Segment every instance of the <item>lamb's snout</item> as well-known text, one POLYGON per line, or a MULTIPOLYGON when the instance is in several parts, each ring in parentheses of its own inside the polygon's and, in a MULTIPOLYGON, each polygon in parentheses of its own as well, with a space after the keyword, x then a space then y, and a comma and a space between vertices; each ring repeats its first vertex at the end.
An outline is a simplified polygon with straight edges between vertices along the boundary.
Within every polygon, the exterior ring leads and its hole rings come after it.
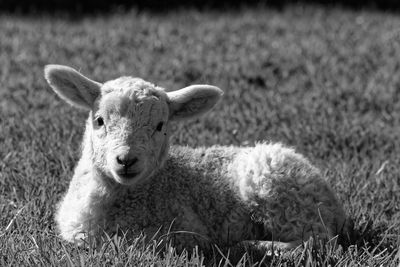
POLYGON ((114 155, 110 158, 112 162, 112 168, 115 174, 119 177, 125 179, 130 179, 135 177, 143 171, 141 162, 139 159, 139 153, 132 149, 125 148, 118 151, 116 151, 114 155))
POLYGON ((124 154, 122 155, 118 155, 116 158, 117 163, 120 165, 121 165, 126 169, 127 169, 135 164, 138 160, 138 158, 134 156, 132 156, 128 154, 124 154))

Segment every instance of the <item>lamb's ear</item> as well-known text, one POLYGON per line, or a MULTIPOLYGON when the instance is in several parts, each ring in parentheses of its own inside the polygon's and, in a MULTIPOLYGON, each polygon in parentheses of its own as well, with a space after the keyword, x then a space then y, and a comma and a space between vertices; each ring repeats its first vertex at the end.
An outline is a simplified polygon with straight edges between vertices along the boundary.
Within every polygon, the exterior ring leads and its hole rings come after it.
POLYGON ((74 69, 66 66, 58 65, 46 65, 44 69, 45 77, 47 81, 54 91, 64 100, 72 105, 85 109, 91 109, 96 98, 99 96, 100 92, 101 84, 87 78, 74 69))
POLYGON ((223 94, 222 90, 214 86, 206 85, 193 85, 179 90, 167 93, 169 101, 170 119, 183 119, 197 116, 202 114, 206 112, 212 108, 218 101, 223 94))

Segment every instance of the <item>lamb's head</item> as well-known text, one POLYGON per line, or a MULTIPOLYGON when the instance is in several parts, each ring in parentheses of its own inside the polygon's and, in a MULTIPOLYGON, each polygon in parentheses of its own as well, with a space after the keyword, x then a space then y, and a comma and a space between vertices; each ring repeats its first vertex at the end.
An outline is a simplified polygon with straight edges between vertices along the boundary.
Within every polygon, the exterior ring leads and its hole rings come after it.
POLYGON ((190 118, 201 114, 212 108, 218 101, 223 92, 216 87, 207 85, 195 85, 171 92, 167 92, 163 89, 141 79, 129 77, 122 77, 102 84, 89 79, 70 67, 55 65, 46 65, 45 70, 45 77, 52 88, 62 99, 73 105, 90 111, 86 132, 88 136, 86 142, 89 142, 93 167, 105 177, 109 177, 122 184, 133 185, 151 176, 163 163, 167 156, 169 146, 170 120, 190 118))

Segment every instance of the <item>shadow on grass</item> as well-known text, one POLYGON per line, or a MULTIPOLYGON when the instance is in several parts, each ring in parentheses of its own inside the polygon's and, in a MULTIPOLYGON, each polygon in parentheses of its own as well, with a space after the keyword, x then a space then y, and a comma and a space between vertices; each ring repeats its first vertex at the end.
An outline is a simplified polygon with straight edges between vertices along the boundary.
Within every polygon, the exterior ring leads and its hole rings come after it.
POLYGON ((311 238, 295 249, 284 251, 275 250, 269 251, 261 250, 253 248, 247 249, 242 247, 226 248, 221 249, 215 248, 212 254, 205 254, 205 258, 207 263, 214 266, 291 266, 306 266, 312 263, 323 263, 323 266, 331 266, 344 265, 353 263, 353 256, 357 255, 363 258, 367 255, 375 255, 377 262, 387 262, 392 258, 398 249, 388 236, 389 229, 382 225, 375 226, 372 220, 358 225, 351 221, 349 225, 349 231, 346 236, 342 235, 336 239, 321 241, 311 238), (381 258, 378 257, 381 255, 386 255, 381 258))
POLYGON ((392 246, 390 240, 388 233, 390 229, 382 224, 378 225, 374 225, 372 219, 356 226, 352 221, 348 237, 342 238, 340 242, 345 249, 347 249, 351 246, 363 247, 367 248, 371 252, 378 253, 386 250, 390 253, 396 249, 396 247, 392 246))

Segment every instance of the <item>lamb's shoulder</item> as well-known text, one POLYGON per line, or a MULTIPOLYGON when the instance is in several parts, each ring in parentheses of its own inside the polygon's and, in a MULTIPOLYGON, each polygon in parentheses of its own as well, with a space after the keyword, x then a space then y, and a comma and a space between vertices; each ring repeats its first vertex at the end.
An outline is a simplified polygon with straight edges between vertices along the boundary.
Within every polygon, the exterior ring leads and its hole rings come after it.
POLYGON ((221 206, 217 208, 223 209, 224 204, 228 205, 235 200, 230 200, 233 196, 231 180, 228 176, 228 166, 240 149, 236 147, 226 147, 220 146, 192 148, 183 146, 173 146, 170 151, 169 157, 166 162, 164 168, 159 171, 151 180, 151 187, 159 191, 165 195, 165 191, 173 201, 203 205, 210 207, 216 202, 221 206))
POLYGON ((232 177, 229 168, 235 157, 244 149, 236 146, 223 146, 201 147, 193 148, 176 146, 171 149, 170 157, 165 167, 168 173, 173 175, 179 178, 181 186, 185 187, 186 194, 185 201, 181 202, 184 209, 184 214, 185 221, 196 227, 193 229, 198 233, 200 228, 204 229, 203 233, 207 233, 208 237, 215 241, 221 242, 223 240, 229 244, 248 238, 251 227, 250 228, 251 220, 248 207, 238 194, 238 188, 234 177, 232 177), (197 224, 198 220, 202 223, 197 224))

